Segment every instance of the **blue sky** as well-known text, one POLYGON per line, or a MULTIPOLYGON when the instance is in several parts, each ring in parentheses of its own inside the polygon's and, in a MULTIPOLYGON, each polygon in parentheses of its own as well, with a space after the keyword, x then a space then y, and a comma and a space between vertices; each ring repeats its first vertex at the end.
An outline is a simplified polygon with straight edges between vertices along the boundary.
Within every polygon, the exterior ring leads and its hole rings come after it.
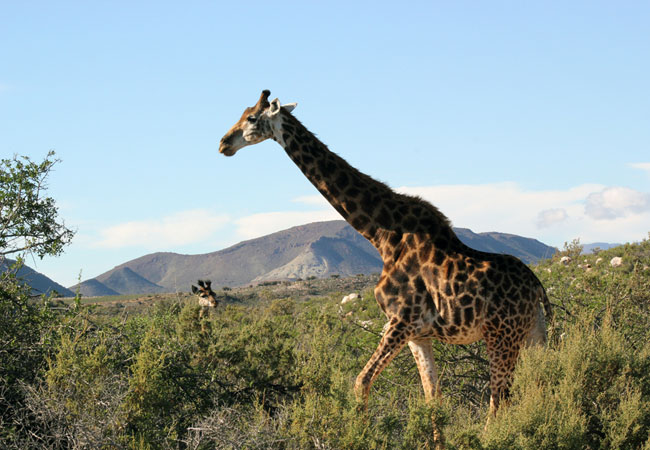
POLYGON ((559 247, 577 237, 583 242, 624 242, 644 239, 650 230, 650 6, 647 2, 407 2, 151 2, 3 2, 0 15, 0 154, 4 158, 17 154, 40 159, 52 148, 62 160, 51 177, 49 193, 56 199, 63 220, 78 233, 62 257, 27 262, 65 286, 95 276, 123 262, 158 250, 190 254, 216 251, 237 242, 303 223, 338 218, 278 145, 271 141, 243 150, 231 159, 217 154, 218 140, 265 88, 284 103, 299 102, 294 114, 332 149, 362 171, 401 191, 422 195, 448 215, 456 227, 521 234, 559 247))

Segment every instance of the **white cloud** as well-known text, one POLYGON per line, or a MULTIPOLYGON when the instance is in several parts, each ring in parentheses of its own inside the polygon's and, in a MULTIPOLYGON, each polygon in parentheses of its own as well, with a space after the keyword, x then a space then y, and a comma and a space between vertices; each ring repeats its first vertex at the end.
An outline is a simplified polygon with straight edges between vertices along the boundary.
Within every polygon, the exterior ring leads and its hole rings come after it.
POLYGON ((629 215, 650 212, 650 194, 640 192, 624 187, 608 187, 599 192, 592 193, 586 198, 585 214, 594 219, 613 219, 625 217, 629 215))
POLYGON ((244 239, 252 239, 295 226, 314 222, 334 220, 340 220, 343 218, 332 208, 327 210, 311 211, 268 212, 256 214, 238 219, 235 222, 237 226, 237 234, 244 239))
POLYGON ((637 163, 632 163, 628 164, 630 167, 641 170, 646 171, 650 176, 650 162, 641 162, 637 163))
POLYGON ((311 195, 309 196, 300 196, 293 199, 292 198, 292 202, 297 203, 308 205, 313 205, 317 206, 326 207, 330 205, 328 201, 321 195, 311 195))
MULTIPOLYGON (((405 187, 398 189, 399 192, 420 196, 434 204, 453 221, 454 226, 467 227, 477 232, 494 231, 511 233, 534 238, 551 245, 559 246, 575 238, 580 238, 581 242, 618 242, 637 241, 647 236, 650 229, 650 210, 645 202, 648 195, 625 188, 608 188, 602 185, 592 184, 579 185, 565 190, 526 190, 514 182, 478 185, 456 185, 405 187), (599 204, 620 213, 612 220, 605 220, 586 213, 587 199, 593 194, 608 193, 599 204), (617 193, 614 198, 610 198, 611 193, 617 193)), ((591 204, 598 204, 598 196, 592 196, 591 204)))
POLYGON ((549 227, 553 225, 561 223, 567 220, 568 216, 567 211, 563 208, 555 208, 541 211, 538 215, 537 220, 537 226, 540 228, 544 228, 549 227))
POLYGON ((568 216, 572 215, 572 210, 581 209, 581 204, 588 194, 598 189, 602 189, 603 185, 582 185, 564 191, 556 190, 535 191, 522 189, 517 183, 501 183, 474 185, 450 185, 415 187, 402 187, 397 191, 413 195, 418 195, 434 204, 451 219, 455 226, 468 227, 476 231, 499 231, 521 234, 523 229, 531 235, 536 232, 539 214, 545 210, 564 209, 568 216))
POLYGON ((110 248, 141 247, 158 250, 167 249, 203 241, 225 225, 229 220, 228 216, 215 214, 207 210, 197 209, 177 213, 163 218, 128 222, 116 225, 100 230, 100 238, 91 244, 94 247, 110 248))

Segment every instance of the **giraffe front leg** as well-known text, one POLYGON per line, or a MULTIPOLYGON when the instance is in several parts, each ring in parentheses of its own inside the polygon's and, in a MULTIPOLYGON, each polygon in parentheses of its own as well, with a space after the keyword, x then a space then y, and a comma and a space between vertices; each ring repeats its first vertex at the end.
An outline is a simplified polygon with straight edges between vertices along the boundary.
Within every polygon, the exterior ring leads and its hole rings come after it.
POLYGON ((365 366, 356 379, 354 389, 357 402, 366 410, 370 388, 373 382, 380 373, 386 367, 405 345, 407 341, 404 331, 397 327, 397 323, 390 323, 377 348, 365 366))
POLYGON ((438 378, 433 351, 431 338, 426 340, 411 341, 407 342, 414 357, 420 376, 426 400, 429 404, 435 398, 440 396, 441 392, 438 383, 438 378))

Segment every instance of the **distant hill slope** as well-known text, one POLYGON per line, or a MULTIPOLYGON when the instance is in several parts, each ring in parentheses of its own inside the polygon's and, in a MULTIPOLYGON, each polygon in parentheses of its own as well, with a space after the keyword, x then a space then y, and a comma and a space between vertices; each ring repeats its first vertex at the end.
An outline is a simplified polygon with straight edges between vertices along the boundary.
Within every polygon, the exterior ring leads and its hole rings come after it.
POLYGON ((121 294, 133 294, 156 293, 169 291, 163 287, 149 281, 138 274, 128 267, 122 267, 94 278, 105 286, 121 294))
MULTIPOLYGON (((33 295, 49 294, 54 290, 59 296, 66 297, 74 296, 74 292, 73 292, 42 274, 29 267, 24 265, 17 273, 18 277, 23 279, 25 283, 31 286, 33 295)), ((16 262, 10 259, 5 259, 4 263, 0 261, 0 272, 6 271, 6 269, 16 262)))
MULTIPOLYGON (((127 262, 95 278, 103 286, 118 293, 148 293, 185 291, 199 279, 211 279, 214 286, 240 286, 269 280, 305 278, 310 276, 325 277, 334 274, 345 276, 378 272, 382 270, 382 262, 376 249, 364 238, 343 220, 313 223, 295 227, 255 239, 245 241, 220 251, 198 255, 184 255, 173 253, 152 253, 127 262)), ((501 233, 474 233, 467 229, 457 228, 458 237, 467 245, 481 251, 513 254, 528 264, 551 256, 557 250, 533 239, 501 233)))
POLYGON ((594 243, 584 244, 582 253, 585 254, 591 254, 596 249, 603 250, 607 250, 621 245, 623 244, 615 243, 611 243, 598 242, 594 243))
POLYGON ((84 297, 88 297, 107 296, 120 295, 120 293, 108 287, 96 279, 89 279, 77 285, 70 287, 70 289, 76 292, 78 288, 80 294, 84 297))
POLYGON ((542 259, 550 258, 558 249, 548 246, 535 239, 527 238, 516 235, 494 232, 475 233, 468 229, 462 228, 454 228, 454 230, 461 241, 466 245, 477 250, 494 253, 510 254, 517 257, 527 264, 535 263, 542 259))

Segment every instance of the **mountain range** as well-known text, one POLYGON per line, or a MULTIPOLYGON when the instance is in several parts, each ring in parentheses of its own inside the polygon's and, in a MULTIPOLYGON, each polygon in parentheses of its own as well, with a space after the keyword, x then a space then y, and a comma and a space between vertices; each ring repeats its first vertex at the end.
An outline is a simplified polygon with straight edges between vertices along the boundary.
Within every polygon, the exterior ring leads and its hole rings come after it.
MULTIPOLYGON (((343 220, 313 223, 295 227, 258 238, 244 241, 223 250, 199 255, 185 255, 167 252, 152 253, 124 263, 94 278, 86 280, 77 285, 66 288, 27 266, 23 266, 18 273, 33 289, 34 294, 56 292, 62 296, 73 296, 77 289, 85 297, 186 291, 199 279, 211 279, 214 286, 241 286, 275 280, 291 280, 334 275, 347 276, 380 272, 382 268, 382 262, 376 249, 364 238, 343 220)), ((552 256, 558 250, 533 239, 499 232, 477 233, 465 228, 453 228, 460 240, 470 247, 486 252, 511 254, 530 264, 552 256)), ((4 266, 0 265, 0 273, 14 262, 7 259, 4 266)), ((598 248, 607 248, 613 244, 597 243, 598 248)))
MULTIPOLYGON (((313 223, 295 227, 258 238, 242 242, 228 248, 207 254, 189 255, 162 252, 149 254, 122 264, 92 279, 70 288, 73 292, 78 287, 83 296, 95 296, 185 291, 199 279, 211 279, 214 286, 240 286, 274 280, 292 280, 310 277, 327 277, 335 274, 343 276, 381 272, 382 262, 376 249, 344 220, 313 223)), ((533 239, 502 233, 476 233, 464 228, 454 228, 458 236, 466 245, 481 251, 512 254, 528 264, 554 255, 556 249, 533 239)))

